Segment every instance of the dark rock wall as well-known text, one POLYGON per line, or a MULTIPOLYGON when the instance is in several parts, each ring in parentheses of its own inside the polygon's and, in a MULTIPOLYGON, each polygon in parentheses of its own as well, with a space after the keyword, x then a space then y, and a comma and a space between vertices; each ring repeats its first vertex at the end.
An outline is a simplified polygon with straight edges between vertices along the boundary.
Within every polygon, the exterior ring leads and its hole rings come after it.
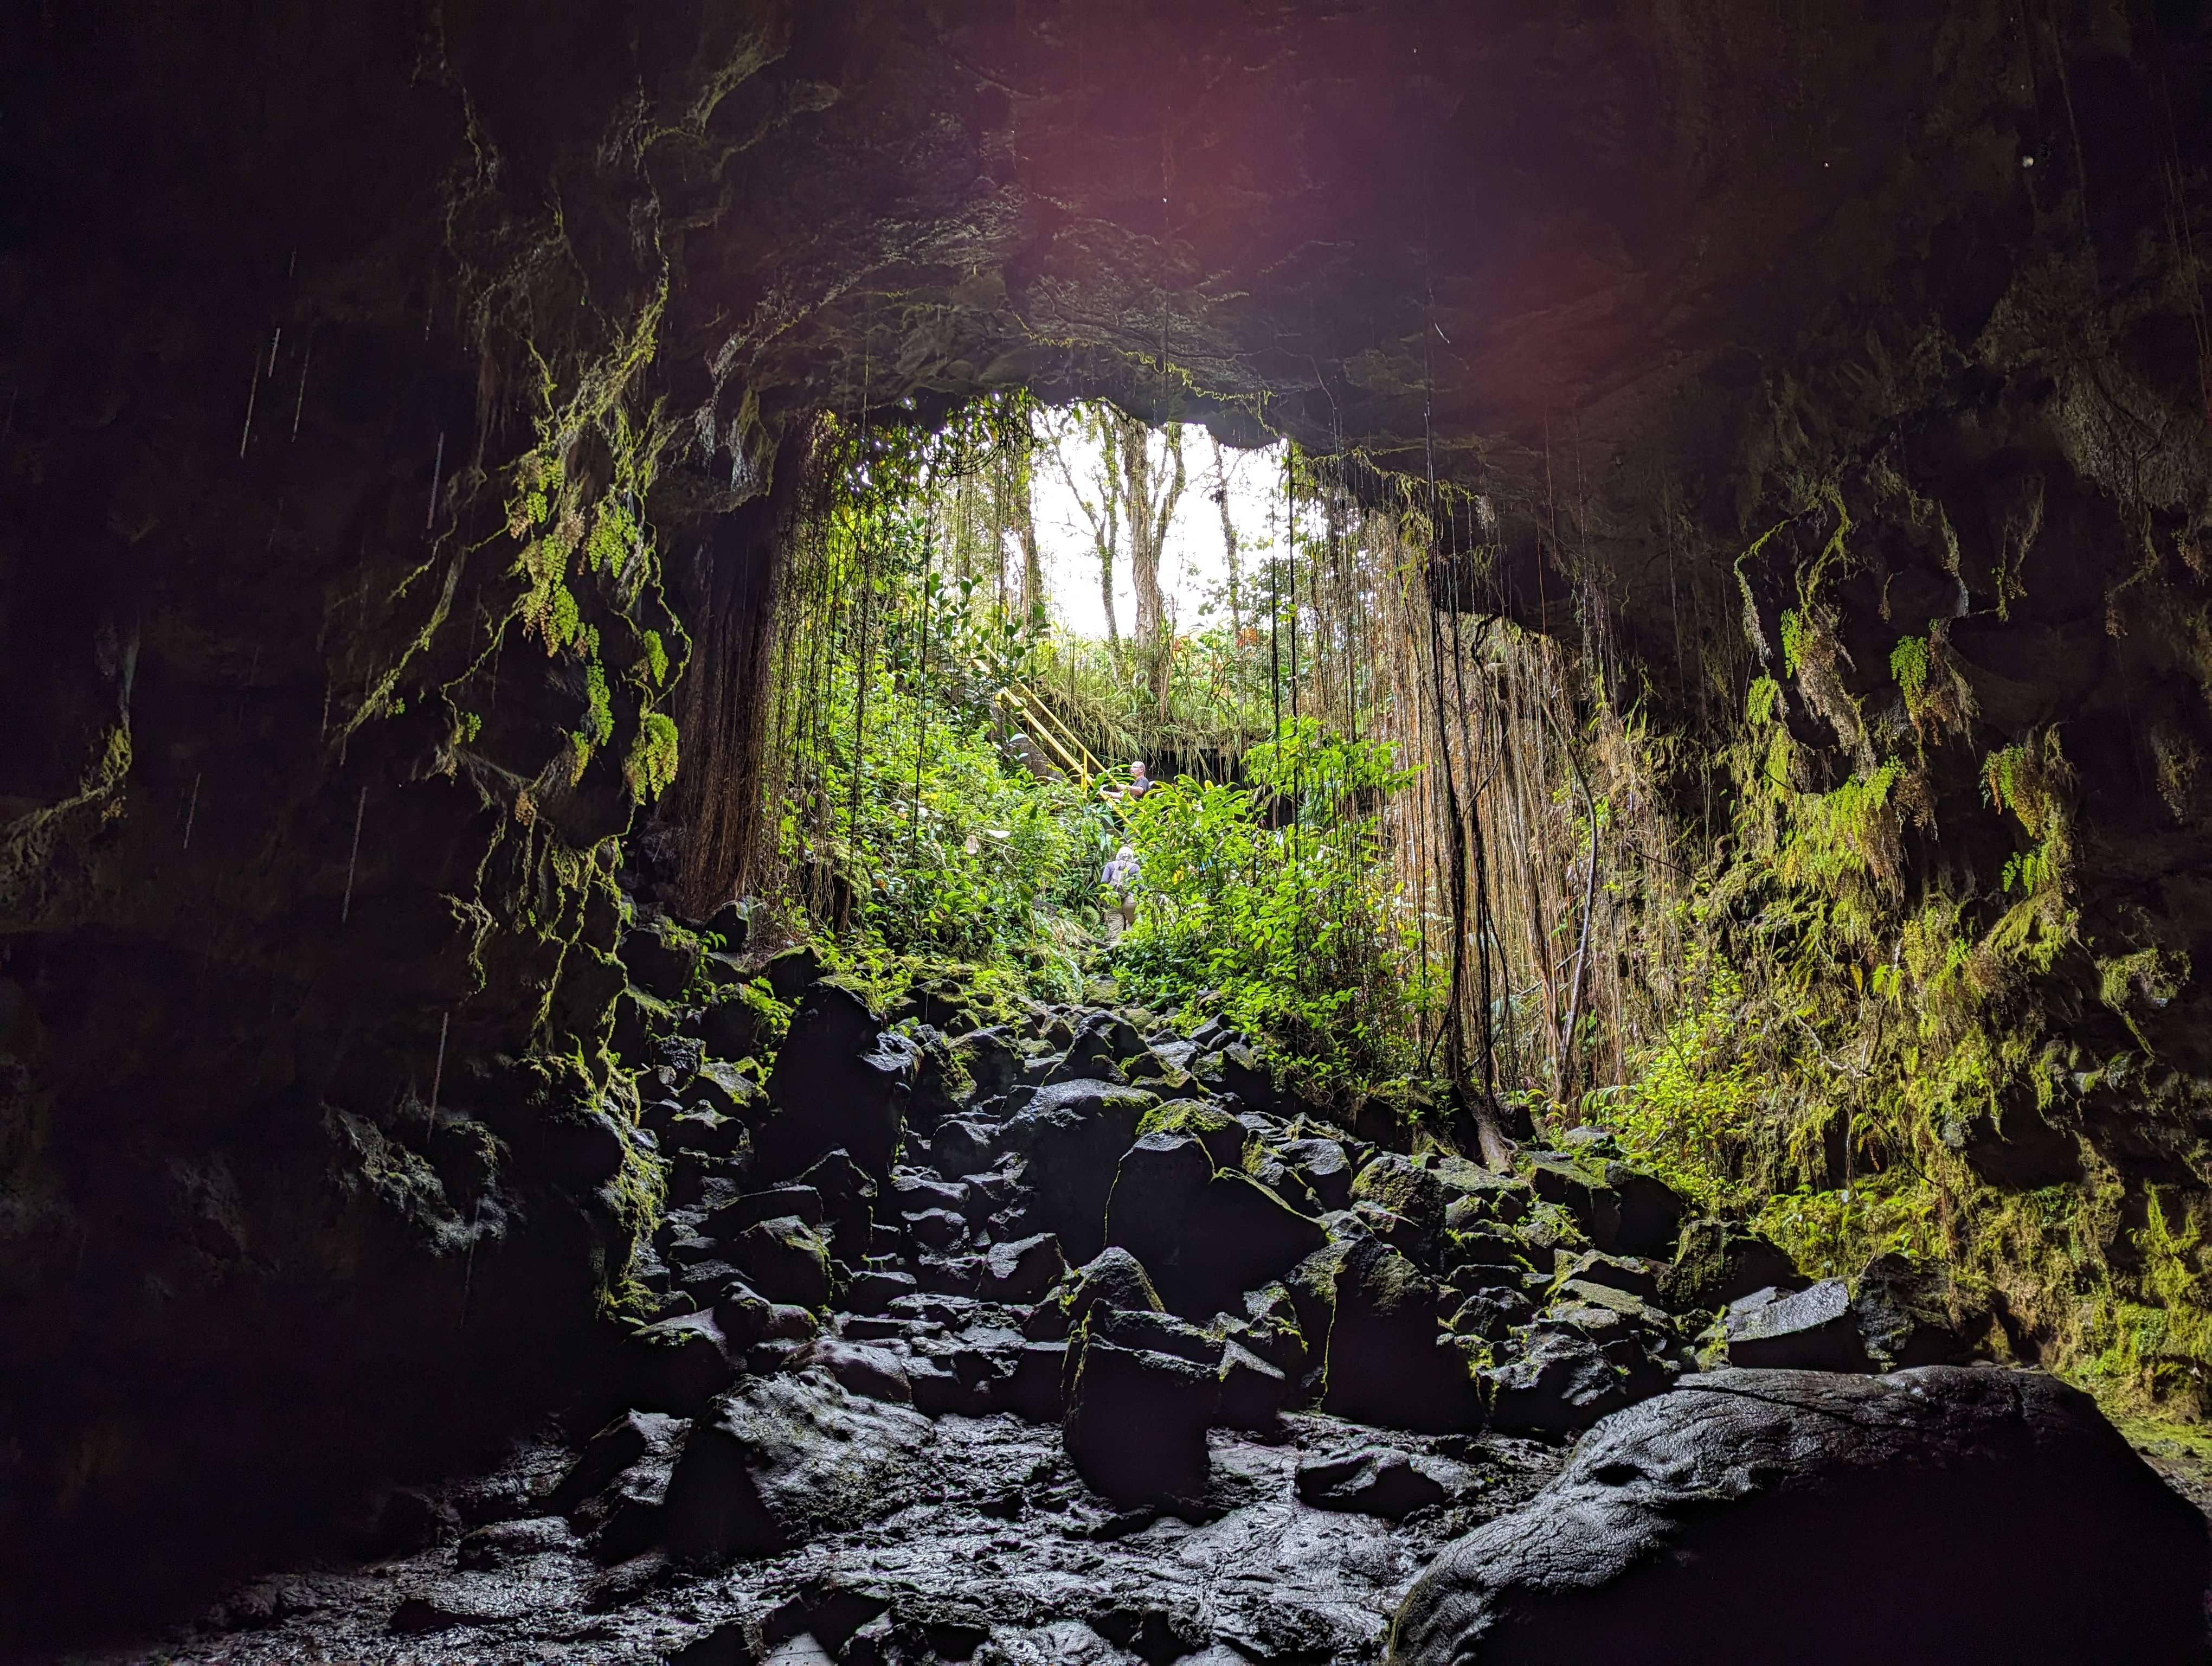
MULTIPOLYGON (((1058 4, 392 4, 25 8, 0 70, 0 1523, 18 1570, 75 1566, 121 1522, 162 1518, 187 1542, 276 1520, 269 1503, 469 1431, 470 1383, 578 1346, 651 1193, 607 1057, 621 846, 686 751, 671 826, 687 890, 707 898, 741 866, 747 731, 679 692, 750 687, 745 581, 774 564, 771 485, 813 414, 933 416, 981 388, 1019 385, 1375 453, 1487 491, 1510 613, 1555 629, 1576 581, 1686 711, 1743 672, 1734 557, 1784 514, 1808 557, 1828 480, 1930 617, 1966 588, 1954 638, 1989 725, 2061 724, 2084 785, 2083 904, 2185 949, 2197 928, 2199 809, 2150 787, 2155 760, 2197 747, 2202 306, 2176 253, 2202 203, 2203 30, 2192 8, 1801 9, 1257 4, 1217 13, 1058 4), (1670 550, 1705 629, 1677 656, 1670 550), (1961 550, 1949 558, 1918 502, 1941 503, 1961 550)), ((2193 1179, 2194 1134, 2129 1098, 2112 1104, 2113 1160, 2193 1179)), ((1863 674, 1881 664, 1882 595, 1837 604, 1863 674)), ((1962 751, 1929 790, 1972 807, 1977 767, 1962 751)), ((1951 818, 1912 861, 1953 861, 1951 818)))

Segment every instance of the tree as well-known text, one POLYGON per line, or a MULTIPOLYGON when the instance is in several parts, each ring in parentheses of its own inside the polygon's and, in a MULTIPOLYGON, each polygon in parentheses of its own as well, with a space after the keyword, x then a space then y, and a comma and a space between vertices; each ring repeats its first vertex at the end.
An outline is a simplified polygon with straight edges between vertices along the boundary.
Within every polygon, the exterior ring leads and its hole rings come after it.
POLYGON ((1230 505, 1231 471, 1227 452, 1218 439, 1212 439, 1213 485, 1210 495, 1218 509, 1223 538, 1227 575, 1227 599, 1231 617, 1231 642, 1233 649, 1242 646, 1243 635, 1241 599, 1241 542, 1232 520, 1230 505))
POLYGON ((1120 473, 1111 464, 1113 447, 1109 441, 1110 409, 1103 405, 1072 406, 1063 419, 1050 425, 1051 452, 1063 479, 1086 518, 1099 563, 1102 596, 1109 642, 1118 655, 1121 641, 1114 601, 1114 568, 1121 535, 1120 473), (1103 459, 1091 494, 1079 483, 1068 455, 1071 441, 1097 444, 1103 459))
POLYGON ((1159 569, 1169 527, 1187 483, 1180 424, 1170 424, 1162 431, 1163 450, 1156 459, 1151 443, 1151 430, 1138 419, 1111 411, 1106 445, 1103 448, 1104 471, 1109 477, 1119 471, 1118 491, 1129 537, 1133 586, 1136 599, 1135 641, 1159 708, 1164 713, 1171 661, 1166 612, 1159 582, 1159 569))

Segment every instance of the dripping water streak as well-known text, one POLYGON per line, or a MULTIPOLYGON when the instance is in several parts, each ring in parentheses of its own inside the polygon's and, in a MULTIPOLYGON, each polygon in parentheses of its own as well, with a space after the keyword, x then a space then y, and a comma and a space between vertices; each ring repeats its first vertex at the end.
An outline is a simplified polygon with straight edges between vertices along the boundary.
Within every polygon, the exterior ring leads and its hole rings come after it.
POLYGON ((434 1121, 441 1085, 443 1061, 445 1057, 451 1012, 441 1015, 441 1034, 434 1069, 433 1083, 426 1120, 426 1133, 434 1133, 434 1121))
POLYGON ((356 876, 359 843, 365 809, 367 789, 364 785, 359 796, 341 916, 341 925, 345 924, 349 917, 350 898, 356 876))
POLYGON ((202 773, 196 773, 188 804, 187 814, 183 831, 182 849, 188 852, 196 812, 197 800, 201 785, 202 773))
POLYGON ((250 440, 260 374, 258 350, 257 350, 249 384, 249 398, 238 454, 242 461, 245 457, 250 440))
POLYGON ((442 473, 442 454, 447 435, 441 431, 438 439, 429 501, 426 510, 425 532, 434 531, 439 486, 442 473))

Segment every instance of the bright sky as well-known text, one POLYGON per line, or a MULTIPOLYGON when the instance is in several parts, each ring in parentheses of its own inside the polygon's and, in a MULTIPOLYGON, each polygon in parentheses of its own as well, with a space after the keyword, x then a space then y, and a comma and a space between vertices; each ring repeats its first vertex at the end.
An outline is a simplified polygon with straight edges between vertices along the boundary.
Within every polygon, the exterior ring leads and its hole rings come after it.
MULTIPOLYGON (((1176 628, 1188 630, 1201 624, 1200 608, 1225 581, 1227 570, 1218 509, 1212 501, 1214 449, 1210 435, 1195 426, 1184 429, 1183 442, 1187 482, 1170 526, 1162 561, 1161 582, 1176 628)), ((1057 619, 1076 635, 1103 640, 1107 633, 1094 543, 1081 509, 1049 454, 1040 455, 1033 476, 1033 508, 1047 582, 1057 619)), ((1223 448, 1229 474, 1231 516, 1242 541, 1246 572, 1253 570, 1260 547, 1280 537, 1283 453, 1280 443, 1261 451, 1223 448)), ((1125 542, 1116 561, 1115 619, 1125 637, 1132 627, 1135 610, 1125 542)), ((1066 440, 1068 462, 1079 482, 1094 480, 1098 466, 1097 449, 1085 440, 1066 440)), ((1151 441, 1156 458, 1164 448, 1157 433, 1151 441)))

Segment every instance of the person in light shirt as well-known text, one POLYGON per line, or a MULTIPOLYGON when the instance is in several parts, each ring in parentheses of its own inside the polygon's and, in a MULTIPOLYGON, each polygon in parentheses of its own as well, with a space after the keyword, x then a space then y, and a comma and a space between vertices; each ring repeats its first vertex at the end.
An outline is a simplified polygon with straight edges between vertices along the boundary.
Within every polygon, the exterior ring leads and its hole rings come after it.
POLYGON ((1140 865, 1131 846, 1124 842, 1107 864, 1102 875, 1102 884, 1114 893, 1115 899, 1115 911, 1124 930, 1133 923, 1136 905, 1136 885, 1141 873, 1140 865))

